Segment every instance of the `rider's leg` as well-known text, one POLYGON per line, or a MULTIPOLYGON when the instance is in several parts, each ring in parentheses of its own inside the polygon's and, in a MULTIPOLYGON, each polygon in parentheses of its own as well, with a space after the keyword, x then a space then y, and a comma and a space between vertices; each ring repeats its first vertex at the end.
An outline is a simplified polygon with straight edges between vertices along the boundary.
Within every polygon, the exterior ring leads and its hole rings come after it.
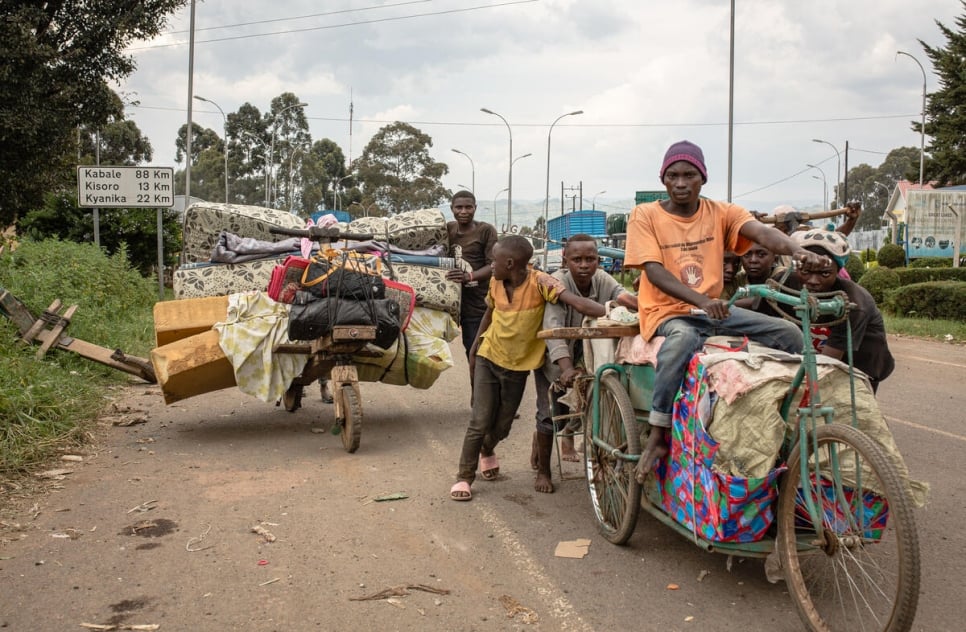
POLYGON ((536 411, 535 420, 536 424, 531 447, 530 465, 533 470, 539 470, 537 433, 541 431, 542 426, 545 432, 553 432, 551 404, 549 393, 550 381, 544 371, 544 366, 533 371, 536 394, 536 411))
POLYGON ((722 321, 714 323, 714 334, 737 336, 746 336, 750 339, 774 349, 797 354, 802 352, 803 342, 802 334, 798 325, 784 319, 776 318, 746 309, 736 307, 732 307, 728 318, 722 321))
POLYGON ((667 453, 667 440, 664 432, 671 427, 673 403, 691 357, 700 348, 707 336, 708 321, 690 317, 669 318, 658 326, 655 336, 665 336, 657 355, 652 400, 652 407, 648 417, 651 428, 636 469, 636 476, 640 482, 654 466, 657 460, 667 453))

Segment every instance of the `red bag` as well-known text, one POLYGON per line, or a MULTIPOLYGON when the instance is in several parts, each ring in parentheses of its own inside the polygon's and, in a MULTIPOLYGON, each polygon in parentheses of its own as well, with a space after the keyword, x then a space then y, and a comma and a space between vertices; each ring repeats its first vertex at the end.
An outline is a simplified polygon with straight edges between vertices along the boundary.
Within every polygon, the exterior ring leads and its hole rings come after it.
POLYGON ((415 290, 409 285, 389 279, 384 279, 386 291, 386 298, 392 299, 399 304, 400 310, 400 332, 405 331, 410 319, 415 306, 415 290))
POLYGON ((303 272, 309 265, 309 260, 301 257, 290 255, 285 259, 281 265, 276 266, 273 270, 267 290, 269 297, 278 302, 290 303, 294 301, 295 292, 302 288, 300 283, 303 272))

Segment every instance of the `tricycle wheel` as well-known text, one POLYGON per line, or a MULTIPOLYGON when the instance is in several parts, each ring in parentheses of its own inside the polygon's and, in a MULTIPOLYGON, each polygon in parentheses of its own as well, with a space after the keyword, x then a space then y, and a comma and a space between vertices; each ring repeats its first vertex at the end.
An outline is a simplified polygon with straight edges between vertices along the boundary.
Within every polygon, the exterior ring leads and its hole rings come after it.
POLYGON ((789 590, 800 615, 810 630, 867 630, 903 632, 911 628, 918 604, 920 570, 918 540, 911 501, 896 469, 879 445, 859 430, 849 426, 830 424, 820 426, 803 441, 807 441, 806 484, 802 482, 800 446, 793 447, 778 502, 778 549, 789 590), (814 527, 806 500, 811 498, 821 518, 821 533, 814 527))
POLYGON ((286 411, 293 412, 300 408, 303 394, 303 385, 292 383, 282 396, 282 401, 286 411))
POLYGON ((345 450, 350 453, 354 453, 360 446, 363 415, 360 399, 356 390, 351 384, 344 384, 336 391, 335 396, 341 399, 340 409, 343 416, 336 421, 341 427, 341 437, 345 450))
POLYGON ((598 404, 597 408, 589 405, 584 422, 585 433, 584 448, 585 472, 591 500, 601 533, 609 541, 618 545, 625 544, 634 532, 640 510, 641 485, 636 481, 634 474, 635 462, 621 457, 640 454, 640 434, 631 400, 616 373, 606 373, 600 378, 598 404))

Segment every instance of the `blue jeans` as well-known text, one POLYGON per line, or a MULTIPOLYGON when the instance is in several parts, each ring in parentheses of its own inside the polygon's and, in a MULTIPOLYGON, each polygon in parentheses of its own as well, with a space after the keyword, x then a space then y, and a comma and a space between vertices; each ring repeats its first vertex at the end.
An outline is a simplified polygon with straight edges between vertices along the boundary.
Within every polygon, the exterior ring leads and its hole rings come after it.
POLYGON ((669 318, 658 326, 655 335, 666 337, 658 352, 651 411, 648 422, 653 426, 670 427, 674 400, 693 354, 700 349, 708 337, 717 335, 732 336, 745 336, 758 343, 790 353, 801 353, 803 349, 803 336, 798 326, 788 321, 733 306, 727 319, 718 321, 710 319, 706 316, 682 316, 669 318))

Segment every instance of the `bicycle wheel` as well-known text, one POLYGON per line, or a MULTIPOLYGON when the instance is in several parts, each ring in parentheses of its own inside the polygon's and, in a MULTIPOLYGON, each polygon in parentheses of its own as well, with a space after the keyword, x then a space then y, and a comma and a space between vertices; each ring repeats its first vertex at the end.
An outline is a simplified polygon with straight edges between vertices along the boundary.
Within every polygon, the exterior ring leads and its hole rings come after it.
POLYGON ((352 385, 345 384, 335 393, 341 400, 341 409, 343 416, 336 420, 341 427, 341 436, 344 448, 348 453, 354 453, 360 446, 363 415, 360 399, 352 385))
POLYGON ((816 533, 806 506, 800 467, 799 446, 793 448, 784 482, 779 495, 777 547, 790 593, 803 620, 811 630, 830 630, 903 632, 910 629, 916 612, 919 590, 919 557, 918 540, 911 501, 893 465, 879 445, 862 432, 849 426, 830 424, 819 426, 809 440, 808 460, 814 473, 817 455, 819 485, 814 486, 815 474, 809 476, 816 506, 823 517, 822 534, 816 533), (842 486, 836 491, 836 479, 842 486))
POLYGON ((635 462, 622 459, 596 444, 591 437, 595 430, 594 415, 599 419, 599 434, 597 438, 612 448, 629 455, 640 455, 640 433, 630 398, 617 375, 613 373, 606 373, 601 377, 598 408, 588 407, 584 422, 585 432, 584 448, 585 470, 589 493, 600 531, 607 540, 618 545, 625 544, 633 533, 640 510, 641 485, 634 479, 635 462))

